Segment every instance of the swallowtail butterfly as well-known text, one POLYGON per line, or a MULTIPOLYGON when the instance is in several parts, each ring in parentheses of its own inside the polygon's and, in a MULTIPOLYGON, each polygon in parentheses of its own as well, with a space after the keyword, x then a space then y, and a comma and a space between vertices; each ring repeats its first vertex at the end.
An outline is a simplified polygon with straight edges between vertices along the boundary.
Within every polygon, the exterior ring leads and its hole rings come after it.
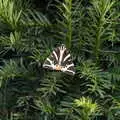
POLYGON ((52 70, 61 71, 69 75, 74 75, 75 73, 74 65, 72 61, 71 56, 69 52, 65 46, 66 45, 62 45, 58 47, 54 50, 53 51, 51 55, 46 59, 43 65, 43 68, 46 68, 52 70))

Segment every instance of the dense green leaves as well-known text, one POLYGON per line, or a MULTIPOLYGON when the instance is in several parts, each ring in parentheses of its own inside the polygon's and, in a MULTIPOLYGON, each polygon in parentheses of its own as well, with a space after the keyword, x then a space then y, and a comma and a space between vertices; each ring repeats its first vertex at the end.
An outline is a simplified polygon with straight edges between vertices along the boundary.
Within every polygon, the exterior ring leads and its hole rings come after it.
POLYGON ((0 0, 0 120, 119 120, 120 118, 120 42, 120 25, 119 21, 120 13, 120 0, 55 0, 42 0, 38 4, 36 0, 0 0), (44 61, 50 54, 54 48, 61 44, 65 44, 71 53, 75 65, 76 73, 74 77, 69 76, 63 73, 54 71, 51 71, 41 68, 44 61), (43 9, 38 7, 43 5, 43 9))
POLYGON ((86 81, 87 83, 86 85, 88 88, 86 92, 92 93, 96 94, 96 96, 104 97, 105 91, 105 89, 109 89, 110 91, 111 87, 111 81, 109 79, 109 74, 105 71, 100 70, 95 64, 89 61, 86 61, 85 63, 84 61, 80 67, 78 67, 78 69, 80 73, 80 78, 84 79, 84 86, 86 81))

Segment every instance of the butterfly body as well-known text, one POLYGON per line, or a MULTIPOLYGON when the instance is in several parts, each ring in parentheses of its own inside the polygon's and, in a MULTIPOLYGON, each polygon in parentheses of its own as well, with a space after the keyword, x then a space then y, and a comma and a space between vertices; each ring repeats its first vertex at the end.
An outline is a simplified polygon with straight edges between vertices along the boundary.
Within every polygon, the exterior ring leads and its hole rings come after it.
POLYGON ((70 75, 74 75, 75 74, 74 65, 72 61, 71 56, 69 52, 65 46, 66 45, 61 45, 61 46, 56 48, 52 53, 46 60, 43 65, 44 68, 47 68, 52 70, 61 71, 66 73, 70 75))
POLYGON ((54 69, 59 71, 63 68, 59 65, 56 65, 55 67, 57 67, 54 69))

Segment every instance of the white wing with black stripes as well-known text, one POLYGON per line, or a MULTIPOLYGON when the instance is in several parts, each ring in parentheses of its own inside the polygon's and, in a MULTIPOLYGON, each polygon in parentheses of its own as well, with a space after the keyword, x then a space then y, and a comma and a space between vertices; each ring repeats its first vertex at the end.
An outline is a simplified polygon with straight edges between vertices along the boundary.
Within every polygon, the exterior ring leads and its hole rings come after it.
POLYGON ((71 56, 69 52, 65 46, 66 45, 61 45, 61 46, 56 48, 52 53, 45 61, 43 65, 43 68, 47 68, 53 70, 61 71, 65 73, 70 75, 74 75, 75 73, 74 65, 72 61, 71 56))

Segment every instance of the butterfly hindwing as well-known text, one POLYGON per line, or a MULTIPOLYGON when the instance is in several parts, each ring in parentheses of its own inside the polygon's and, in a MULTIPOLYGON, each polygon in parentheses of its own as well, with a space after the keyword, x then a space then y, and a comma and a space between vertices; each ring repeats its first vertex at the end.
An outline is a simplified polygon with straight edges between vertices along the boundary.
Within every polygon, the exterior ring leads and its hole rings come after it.
POLYGON ((53 51, 51 55, 46 59, 43 65, 43 67, 51 70, 58 70, 57 67, 57 65, 61 67, 60 68, 59 70, 65 73, 70 75, 74 75, 75 73, 74 64, 73 64, 71 56, 69 52, 65 46, 63 45, 59 47, 58 47, 54 50, 53 51))

